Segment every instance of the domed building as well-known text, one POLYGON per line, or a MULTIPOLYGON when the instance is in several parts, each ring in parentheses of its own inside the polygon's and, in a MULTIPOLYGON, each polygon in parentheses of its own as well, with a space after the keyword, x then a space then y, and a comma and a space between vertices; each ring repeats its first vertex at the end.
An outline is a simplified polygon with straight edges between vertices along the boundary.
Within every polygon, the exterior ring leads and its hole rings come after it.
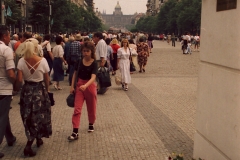
POLYGON ((133 15, 123 15, 122 10, 121 12, 121 7, 118 1, 116 7, 115 5, 115 9, 113 13, 114 14, 106 14, 106 12, 103 12, 101 16, 102 16, 102 18, 107 26, 111 27, 120 28, 125 28, 130 25, 134 25, 132 23, 132 19, 133 15))

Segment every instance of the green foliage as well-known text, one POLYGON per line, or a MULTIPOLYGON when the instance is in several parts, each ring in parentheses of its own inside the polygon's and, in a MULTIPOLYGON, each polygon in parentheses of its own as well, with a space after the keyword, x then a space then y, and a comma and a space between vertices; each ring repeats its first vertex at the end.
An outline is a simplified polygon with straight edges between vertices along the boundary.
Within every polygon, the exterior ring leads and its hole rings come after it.
POLYGON ((5 0, 5 7, 7 11, 8 6, 9 6, 12 12, 11 18, 10 16, 6 16, 6 24, 8 25, 13 24, 17 24, 18 19, 19 20, 21 20, 22 16, 21 15, 21 11, 20 7, 16 4, 16 0, 5 0))
POLYGON ((166 33, 164 34, 171 33, 180 34, 185 31, 189 31, 193 33, 198 32, 199 32, 200 25, 201 21, 201 0, 169 0, 161 7, 160 11, 157 16, 150 16, 142 18, 137 22, 136 27, 139 30, 147 32, 160 33, 166 33))
POLYGON ((149 17, 144 17, 140 18, 136 25, 136 29, 140 31, 149 32, 154 32, 158 31, 156 29, 156 23, 157 17, 151 16, 147 16, 149 17))
MULTIPOLYGON (((51 0, 52 10, 52 14, 51 19, 53 19, 53 23, 51 27, 51 31, 54 32, 74 32, 75 30, 86 31, 98 31, 102 30, 102 25, 101 21, 95 14, 91 7, 87 8, 87 10, 82 7, 80 7, 73 3, 69 1, 65 0, 51 0)), ((33 7, 31 10, 31 23, 34 24, 41 22, 41 26, 42 24, 48 31, 49 19, 49 9, 48 0, 33 0, 33 7)))

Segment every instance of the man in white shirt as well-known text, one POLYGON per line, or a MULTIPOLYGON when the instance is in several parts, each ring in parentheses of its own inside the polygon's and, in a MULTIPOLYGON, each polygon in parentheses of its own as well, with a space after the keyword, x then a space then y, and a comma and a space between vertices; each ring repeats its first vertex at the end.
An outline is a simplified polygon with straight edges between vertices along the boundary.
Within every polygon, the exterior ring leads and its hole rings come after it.
POLYGON ((96 52, 95 52, 97 63, 98 61, 98 66, 102 66, 103 67, 105 65, 107 57, 107 45, 105 41, 104 42, 102 33, 98 32, 96 32, 93 36, 93 40, 96 45, 96 52))
MULTIPOLYGON (((10 104, 12 99, 13 85, 15 82, 16 77, 15 74, 14 70, 15 68, 13 52, 11 48, 7 46, 9 44, 10 40, 10 34, 8 28, 5 26, 0 26, 0 144, 2 143, 3 139, 4 135, 5 136, 8 144, 8 146, 12 146, 16 140, 16 137, 12 134, 9 120, 9 116, 10 104)), ((0 158, 1 158, 5 155, 2 153, 0 153, 0 158)))
MULTIPOLYGON (((100 67, 104 67, 106 65, 107 55, 107 45, 105 41, 103 39, 103 34, 100 32, 95 32, 93 36, 93 40, 96 45, 96 52, 95 50, 96 60, 99 68, 100 67)), ((97 83, 98 94, 104 94, 107 90, 107 88, 105 87, 101 87, 99 83, 97 83)), ((97 77, 96 81, 99 82, 98 78, 97 77)))

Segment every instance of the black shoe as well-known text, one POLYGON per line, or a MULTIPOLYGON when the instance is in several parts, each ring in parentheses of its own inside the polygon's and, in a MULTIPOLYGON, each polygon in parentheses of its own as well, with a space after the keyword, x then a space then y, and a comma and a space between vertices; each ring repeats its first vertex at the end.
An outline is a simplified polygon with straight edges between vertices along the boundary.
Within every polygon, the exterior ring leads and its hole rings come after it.
POLYGON ((4 154, 2 153, 0 153, 0 158, 3 158, 4 156, 4 154))
POLYGON ((37 147, 41 147, 39 146, 43 145, 43 140, 41 139, 37 139, 36 141, 37 147))
POLYGON ((30 147, 30 149, 26 149, 25 147, 24 151, 24 155, 27 156, 32 157, 36 155, 36 151, 35 153, 30 147))
POLYGON ((124 83, 122 83, 122 89, 126 88, 125 87, 124 83))
POLYGON ((8 146, 13 146, 13 145, 16 141, 16 137, 14 136, 13 140, 9 142, 8 141, 8 146))
POLYGON ((78 139, 78 133, 74 133, 74 131, 71 136, 68 137, 69 142, 70 141, 73 141, 78 139))
POLYGON ((143 72, 145 72, 145 69, 142 69, 143 72))
POLYGON ((89 127, 88 132, 93 132, 94 131, 94 127, 93 124, 89 124, 89 127))

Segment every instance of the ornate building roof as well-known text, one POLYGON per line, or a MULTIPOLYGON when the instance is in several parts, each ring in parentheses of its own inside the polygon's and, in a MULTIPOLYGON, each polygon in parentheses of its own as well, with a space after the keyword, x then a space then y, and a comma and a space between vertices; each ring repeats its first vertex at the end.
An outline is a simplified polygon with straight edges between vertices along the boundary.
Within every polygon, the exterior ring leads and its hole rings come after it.
POLYGON ((119 3, 119 1, 118 1, 116 6, 115 9, 121 9, 121 7, 119 3))

